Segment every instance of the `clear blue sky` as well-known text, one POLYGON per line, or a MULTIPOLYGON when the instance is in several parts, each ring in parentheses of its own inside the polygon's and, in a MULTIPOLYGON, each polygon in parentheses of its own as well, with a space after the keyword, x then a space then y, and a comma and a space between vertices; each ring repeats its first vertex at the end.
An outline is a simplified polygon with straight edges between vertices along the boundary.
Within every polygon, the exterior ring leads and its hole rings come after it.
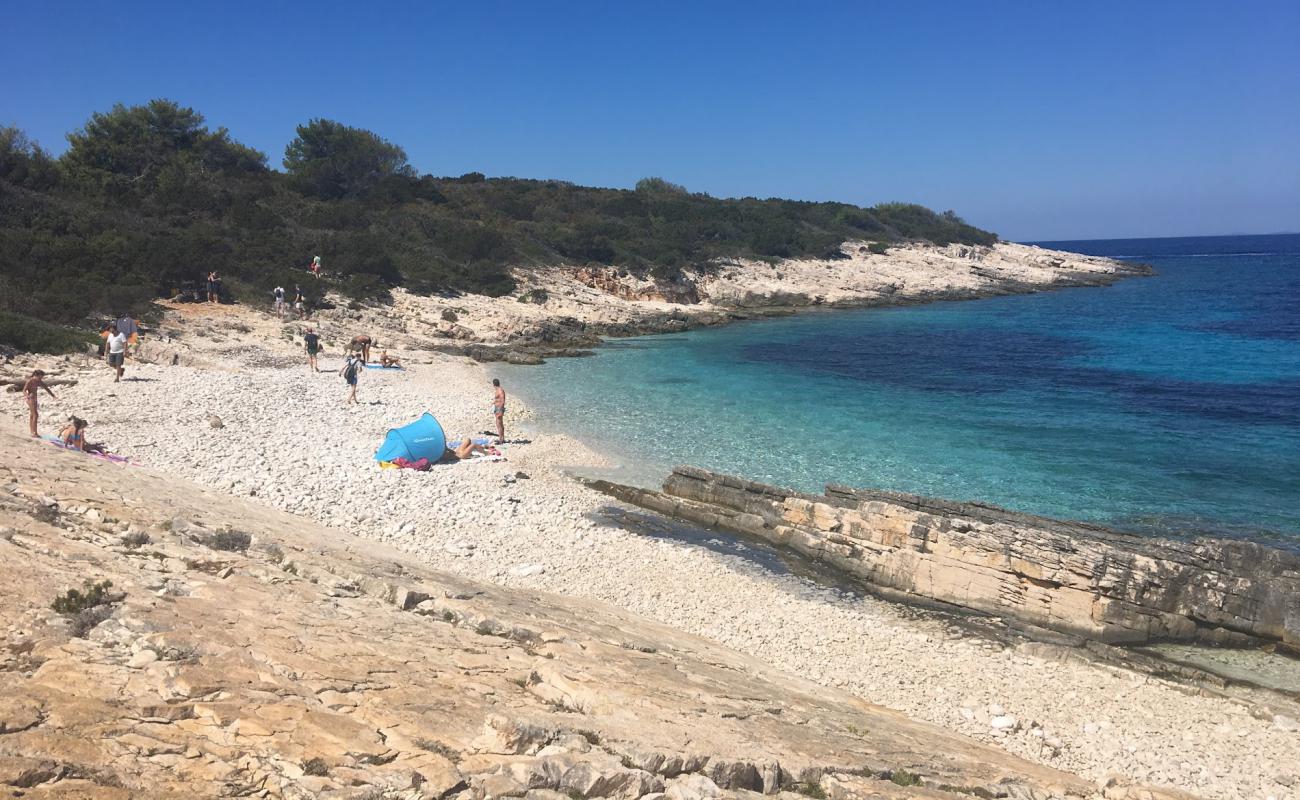
POLYGON ((870 203, 903 199, 956 210, 970 221, 1017 240, 1262 232, 1300 229, 1300 2, 1003 2, 526 2, 141 2, 6 0, 0 66, 0 123, 17 124, 53 152, 94 111, 164 96, 194 107, 239 140, 267 152, 276 168, 297 123, 320 116, 371 129, 405 147, 417 169, 441 175, 470 171, 625 187, 654 174, 718 196, 758 195, 870 203))

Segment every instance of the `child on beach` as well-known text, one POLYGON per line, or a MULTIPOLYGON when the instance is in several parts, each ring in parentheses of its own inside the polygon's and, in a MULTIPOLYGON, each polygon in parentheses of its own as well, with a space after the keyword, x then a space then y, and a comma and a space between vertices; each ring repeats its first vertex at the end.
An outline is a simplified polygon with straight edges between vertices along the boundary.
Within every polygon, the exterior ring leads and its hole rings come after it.
POLYGON ((504 444, 504 417, 506 401, 506 394, 500 383, 500 380, 493 378, 492 383, 494 388, 493 399, 493 412, 495 420, 497 433, 497 444, 504 444))
POLYGON ((33 371, 32 375, 23 383, 22 390, 23 397, 29 408, 29 419, 30 433, 32 437, 38 437, 39 404, 38 399, 39 390, 44 389, 52 399, 57 399, 51 389, 43 381, 45 373, 38 369, 33 371))
POLYGON ((359 402, 357 398, 357 388, 359 376, 364 363, 357 354, 349 353, 346 359, 343 367, 340 371, 340 375, 344 377, 345 381, 350 387, 350 394, 345 404, 355 404, 359 402))
POLYGON ((88 443, 85 439, 85 430, 88 426, 87 421, 75 416, 69 417, 69 423, 59 432, 59 438, 65 446, 84 452, 105 454, 105 446, 101 443, 88 443))

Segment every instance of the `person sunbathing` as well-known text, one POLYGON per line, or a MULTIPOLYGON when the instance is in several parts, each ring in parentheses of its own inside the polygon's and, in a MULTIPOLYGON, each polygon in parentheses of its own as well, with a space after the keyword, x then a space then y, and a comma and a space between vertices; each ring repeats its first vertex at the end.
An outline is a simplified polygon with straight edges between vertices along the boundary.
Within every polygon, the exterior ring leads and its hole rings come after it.
POLYGON ((66 447, 84 452, 104 454, 105 450, 102 443, 88 443, 85 438, 85 431, 88 426, 87 421, 75 416, 71 416, 67 425, 59 432, 59 438, 66 447))
POLYGON ((476 443, 468 436, 464 436, 459 445, 455 448, 447 447, 446 454, 452 457, 456 460, 464 460, 469 458, 475 454, 487 454, 487 450, 485 446, 476 443))
POLYGON ((389 356, 386 350, 381 351, 379 359, 381 366, 387 368, 401 368, 402 366, 398 358, 389 356))

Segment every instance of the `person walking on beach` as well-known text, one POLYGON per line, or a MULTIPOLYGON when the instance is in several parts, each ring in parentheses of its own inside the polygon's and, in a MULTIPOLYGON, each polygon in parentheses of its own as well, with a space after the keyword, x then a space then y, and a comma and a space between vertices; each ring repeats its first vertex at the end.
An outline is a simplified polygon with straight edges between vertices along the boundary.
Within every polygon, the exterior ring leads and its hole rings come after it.
POLYGON ((369 335, 363 334, 354 336, 349 345, 349 350, 360 353, 362 363, 365 364, 369 362, 370 358, 370 351, 373 341, 369 335))
POLYGON ((49 386, 44 383, 45 373, 37 368, 22 385, 22 393, 29 410, 29 423, 31 437, 38 438, 39 405, 38 398, 39 390, 44 389, 52 399, 57 399, 49 386))
POLYGON ((273 290, 273 296, 274 300, 273 304, 275 313, 283 318, 285 309, 285 291, 283 287, 277 285, 273 290))
POLYGON ((357 398, 357 388, 359 376, 364 364, 356 354, 349 353, 339 374, 344 378, 350 389, 349 397, 344 404, 356 404, 359 402, 357 398))
POLYGON ((302 320, 305 316, 305 298, 299 285, 295 283, 294 308, 298 318, 302 320))
POLYGON ((309 367, 315 372, 320 372, 317 362, 317 357, 320 350, 320 340, 319 336, 313 329, 309 327, 304 335, 304 340, 308 357, 309 367))
POLYGON ((119 382, 123 376, 125 355, 128 338, 118 329, 107 339, 108 353, 108 364, 116 370, 115 382, 119 382))
POLYGON ((506 402, 506 395, 505 390, 501 387, 500 380, 493 378, 492 383, 494 388, 493 397, 493 411, 497 433, 497 444, 501 444, 505 441, 504 430, 504 417, 506 402))
POLYGON ((209 302, 214 303, 219 302, 220 286, 220 280, 217 271, 214 270, 209 272, 207 279, 207 292, 209 302))

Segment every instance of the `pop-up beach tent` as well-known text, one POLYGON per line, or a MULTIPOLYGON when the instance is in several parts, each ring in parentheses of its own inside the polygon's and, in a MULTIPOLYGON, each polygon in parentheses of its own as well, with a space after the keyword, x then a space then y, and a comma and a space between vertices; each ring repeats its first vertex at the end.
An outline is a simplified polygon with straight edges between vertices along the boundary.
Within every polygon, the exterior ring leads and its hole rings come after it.
POLYGON ((419 419, 403 427, 391 429, 387 432, 383 443, 374 456, 375 460, 382 462, 392 461, 403 457, 412 461, 425 458, 434 463, 443 456, 446 446, 445 434, 441 426, 431 413, 425 412, 419 419))

